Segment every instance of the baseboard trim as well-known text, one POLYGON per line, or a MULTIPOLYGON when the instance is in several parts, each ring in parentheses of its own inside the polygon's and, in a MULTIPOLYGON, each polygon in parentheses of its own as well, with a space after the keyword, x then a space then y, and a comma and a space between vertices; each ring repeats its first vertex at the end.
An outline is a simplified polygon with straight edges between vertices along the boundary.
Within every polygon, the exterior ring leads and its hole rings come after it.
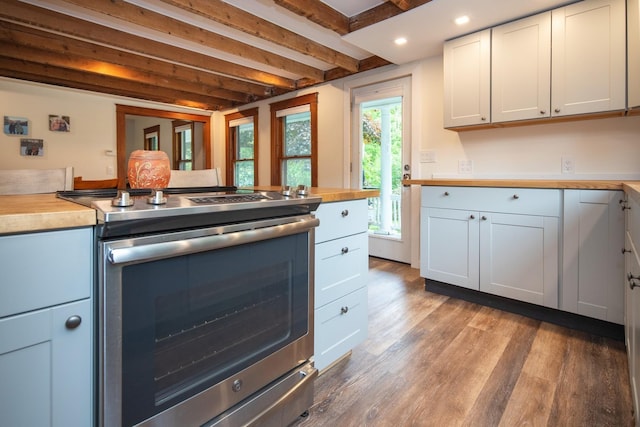
POLYGON ((433 280, 425 279, 425 290, 513 313, 565 327, 624 342, 624 326, 618 324, 563 311, 502 297, 433 280))

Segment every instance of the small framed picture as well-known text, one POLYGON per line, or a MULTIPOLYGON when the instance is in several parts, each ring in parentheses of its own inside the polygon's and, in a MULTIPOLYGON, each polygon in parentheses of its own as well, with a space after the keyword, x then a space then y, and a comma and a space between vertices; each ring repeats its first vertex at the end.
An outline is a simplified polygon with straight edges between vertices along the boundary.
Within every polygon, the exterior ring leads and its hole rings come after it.
POLYGON ((44 156, 44 143, 42 139, 33 139, 23 138, 19 141, 21 142, 20 147, 20 154, 23 156, 44 156))
POLYGON ((27 135, 29 134, 28 124, 30 119, 24 117, 8 116, 4 116, 4 121, 3 128, 5 134, 14 136, 27 135))
POLYGON ((70 116, 53 115, 49 115, 49 130, 57 132, 70 132, 70 116))

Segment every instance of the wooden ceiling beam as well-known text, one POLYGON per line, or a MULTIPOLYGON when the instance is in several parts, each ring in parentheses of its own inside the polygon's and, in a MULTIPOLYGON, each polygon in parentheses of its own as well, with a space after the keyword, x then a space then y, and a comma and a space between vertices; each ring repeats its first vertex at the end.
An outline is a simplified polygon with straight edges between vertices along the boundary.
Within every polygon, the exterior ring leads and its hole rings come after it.
POLYGON ((74 38, 79 38, 165 60, 197 68, 225 76, 231 76, 267 86, 265 90, 275 87, 287 90, 294 90, 296 86, 294 80, 240 65, 209 56, 144 38, 89 22, 15 0, 4 0, 0 10, 0 18, 7 21, 21 23, 67 35, 74 38))
POLYGON ((432 0, 389 0, 379 5, 350 18, 349 31, 352 32, 398 15, 406 11, 430 2, 432 0))
POLYGON ((204 93, 242 103, 246 103, 266 97, 263 86, 222 77, 201 71, 122 51, 74 39, 52 34, 36 29, 5 22, 0 31, 0 40, 5 46, 5 55, 58 66, 99 73, 124 76, 131 74, 133 79, 145 79, 150 84, 153 78, 143 78, 144 75, 156 76, 159 85, 165 85, 170 82, 177 87, 182 86, 186 92, 204 93), (81 64, 81 58, 86 59, 85 63, 81 64), (47 51, 51 53, 45 56, 43 52, 47 51))
POLYGON ((167 3, 182 9, 259 38, 272 42, 290 49, 352 72, 358 72, 358 60, 293 32, 226 3, 220 0, 161 0, 167 3))
POLYGON ((143 83, 124 80, 118 78, 40 64, 28 61, 6 57, 0 51, 0 73, 4 76, 54 85, 140 99, 214 111, 233 107, 237 105, 227 100, 202 95, 190 94, 189 99, 185 99, 184 92, 143 83))
POLYGON ((96 12, 172 36, 209 48, 221 51, 242 58, 292 73, 319 82, 324 81, 324 71, 254 46, 241 42, 206 29, 201 28, 121 0, 97 1, 75 0, 66 0, 67 2, 87 9, 96 12))
POLYGON ((350 31, 350 25, 349 18, 319 0, 273 0, 276 4, 310 20, 315 23, 332 30, 341 35, 347 35, 350 31))

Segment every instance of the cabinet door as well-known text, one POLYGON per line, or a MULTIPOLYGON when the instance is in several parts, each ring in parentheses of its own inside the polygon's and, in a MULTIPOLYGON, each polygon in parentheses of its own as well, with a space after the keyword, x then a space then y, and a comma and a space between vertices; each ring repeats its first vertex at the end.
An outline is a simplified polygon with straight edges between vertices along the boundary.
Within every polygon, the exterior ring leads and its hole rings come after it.
POLYGON ((422 207, 421 212, 421 251, 420 272, 422 277, 468 288, 478 290, 479 276, 479 241, 478 212, 451 209, 429 208, 422 207))
POLYGON ((567 311, 623 325, 623 290, 620 284, 623 280, 624 260, 620 252, 624 244, 624 218, 619 201, 624 198, 622 192, 601 190, 564 190, 563 270, 562 301, 561 309, 567 311))
POLYGON ((31 426, 80 427, 92 425, 92 408, 91 327, 90 300, 81 301, 11 317, 0 320, 0 415, 0 426, 31 426), (77 327, 69 329, 65 324, 71 316, 78 316, 83 320, 77 327))
MULTIPOLYGON (((628 278, 625 281, 625 303, 627 311, 625 315, 625 328, 627 348, 629 363, 629 371, 632 396, 635 412, 636 414, 640 409, 640 401, 638 385, 640 370, 640 287, 631 287, 631 284, 640 285, 640 280, 628 278)), ((626 273, 634 277, 640 277, 640 261, 638 257, 636 242, 632 241, 629 233, 627 233, 627 239, 626 248, 630 250, 625 256, 626 266, 626 273)))
POLYGON ((446 42, 444 47, 444 128, 452 127, 490 123, 490 29, 446 42))
POLYGON ((491 79, 492 101, 491 121, 497 122, 532 119, 550 116, 551 33, 551 15, 549 11, 541 14, 533 16, 493 28, 491 41, 492 55, 491 79))
POLYGON ((628 108, 640 109, 640 0, 627 0, 627 40, 628 46, 627 50, 628 58, 628 108))
POLYGON ((480 290, 492 294, 553 308, 558 308, 558 218, 536 216, 490 213, 481 213, 480 226, 480 290))
POLYGON ((626 102, 626 25, 624 0, 588 0, 569 5, 552 11, 552 116, 560 116, 616 110, 624 110, 626 102))
POLYGON ((354 347, 365 340, 367 336, 368 316, 367 288, 363 287, 341 298, 315 310, 314 359, 315 367, 320 370, 324 369, 345 354, 354 347))

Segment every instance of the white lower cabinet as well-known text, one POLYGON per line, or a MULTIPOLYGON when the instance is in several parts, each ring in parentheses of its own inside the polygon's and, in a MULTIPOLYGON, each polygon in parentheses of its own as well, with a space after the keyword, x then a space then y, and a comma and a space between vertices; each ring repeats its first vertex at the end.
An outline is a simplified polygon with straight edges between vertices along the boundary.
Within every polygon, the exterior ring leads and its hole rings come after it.
POLYGON ((624 316, 625 326, 625 338, 627 349, 632 399, 636 416, 636 426, 640 426, 640 418, 637 414, 640 410, 640 322, 640 257, 638 235, 640 228, 640 203, 634 198, 627 196, 626 224, 625 243, 624 249, 625 253, 625 276, 623 282, 625 312, 624 316))
POLYGON ((423 187, 422 191, 420 276, 430 279, 554 308, 558 308, 558 290, 560 190, 489 188, 443 187, 423 187))
POLYGON ((3 279, 0 288, 0 426, 84 427, 93 425, 93 330, 91 292, 93 280, 93 233, 91 228, 0 236, 0 257, 3 261, 3 279))
POLYGON ((570 312, 619 324, 624 323, 624 292, 621 284, 624 272, 624 258, 621 254, 621 250, 624 245, 624 215, 619 202, 625 198, 622 191, 594 190, 564 190, 562 302, 560 309, 570 312))
POLYGON ((314 347, 314 362, 317 369, 322 370, 328 367, 358 344, 366 339, 368 322, 367 295, 368 255, 367 212, 367 200, 358 200, 328 203, 322 203, 315 213, 320 222, 315 234, 315 278, 314 347))

